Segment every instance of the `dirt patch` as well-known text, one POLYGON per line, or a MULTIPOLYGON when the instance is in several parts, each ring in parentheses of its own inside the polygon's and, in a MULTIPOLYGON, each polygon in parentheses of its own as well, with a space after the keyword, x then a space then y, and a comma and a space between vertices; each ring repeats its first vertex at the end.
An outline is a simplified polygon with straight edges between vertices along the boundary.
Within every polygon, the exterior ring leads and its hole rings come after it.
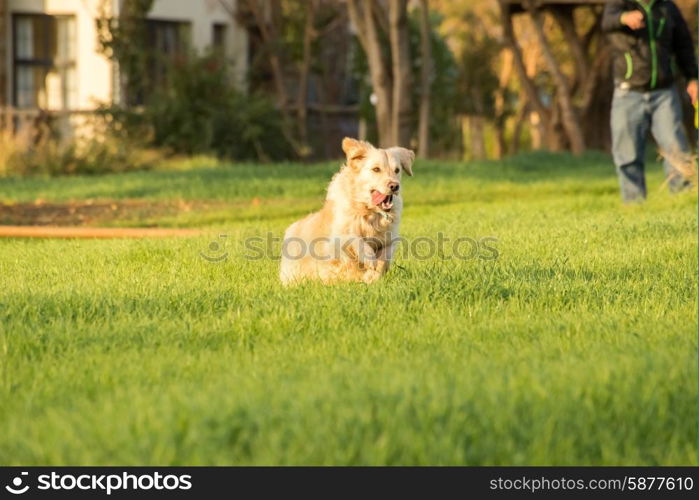
POLYGON ((84 238, 94 239, 99 238, 109 239, 118 238, 162 238, 196 236, 202 233, 198 230, 188 229, 144 228, 117 228, 74 226, 20 226, 0 225, 0 238, 65 238, 69 239, 84 238))
POLYGON ((205 203, 179 201, 169 202, 157 202, 138 200, 99 201, 90 200, 60 203, 52 203, 38 200, 30 203, 0 203, 0 225, 68 226, 85 226, 109 223, 113 221, 122 221, 145 220, 174 215, 183 212, 188 212, 194 209, 204 208, 205 203))

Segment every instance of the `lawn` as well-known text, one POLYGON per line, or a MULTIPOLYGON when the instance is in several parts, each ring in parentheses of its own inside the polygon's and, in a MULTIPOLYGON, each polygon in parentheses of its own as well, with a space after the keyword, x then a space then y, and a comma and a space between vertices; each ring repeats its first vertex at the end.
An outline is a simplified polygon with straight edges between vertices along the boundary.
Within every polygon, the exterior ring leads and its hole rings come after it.
POLYGON ((372 286, 351 284, 329 287, 313 284, 282 290, 277 279, 278 261, 273 258, 250 259, 245 238, 279 236, 292 220, 319 206, 335 164, 201 166, 192 170, 53 179, 0 180, 0 201, 19 203, 35 201, 133 200, 176 204, 181 210, 126 215, 107 224, 204 228, 202 237, 159 240, 0 240, 0 464, 458 464, 665 465, 697 464, 697 206, 695 194, 668 196, 661 188, 660 166, 651 166, 649 202, 642 206, 622 207, 609 158, 596 153, 578 159, 563 155, 530 154, 501 162, 470 163, 417 162, 414 177, 405 179, 404 237, 496 238, 497 259, 448 259, 450 251, 424 259, 403 256, 384 280, 372 286), (210 263, 201 253, 226 259, 210 263))

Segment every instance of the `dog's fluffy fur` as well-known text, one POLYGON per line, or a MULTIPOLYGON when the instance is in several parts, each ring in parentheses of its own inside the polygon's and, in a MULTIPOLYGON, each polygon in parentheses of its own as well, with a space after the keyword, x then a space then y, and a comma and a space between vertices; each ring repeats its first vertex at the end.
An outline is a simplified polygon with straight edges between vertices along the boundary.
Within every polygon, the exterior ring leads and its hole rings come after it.
POLYGON ((402 208, 400 189, 401 172, 411 175, 415 154, 408 149, 397 147, 386 149, 379 149, 366 142, 345 138, 341 144, 348 160, 331 180, 323 208, 292 224, 285 232, 280 275, 283 284, 291 284, 308 279, 319 280, 325 283, 344 281, 362 281, 371 284, 388 271, 397 238, 402 208))

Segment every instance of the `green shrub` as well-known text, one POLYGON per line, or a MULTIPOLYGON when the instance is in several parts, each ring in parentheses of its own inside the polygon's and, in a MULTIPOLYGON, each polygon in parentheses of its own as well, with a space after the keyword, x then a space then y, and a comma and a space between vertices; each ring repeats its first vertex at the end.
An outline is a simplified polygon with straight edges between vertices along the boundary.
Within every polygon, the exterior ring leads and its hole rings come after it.
POLYGON ((269 99, 258 95, 246 95, 236 90, 230 83, 225 65, 212 54, 201 57, 194 56, 171 63, 163 86, 153 91, 140 109, 115 106, 103 106, 91 117, 71 117, 73 131, 70 137, 60 136, 61 127, 48 115, 23 127, 15 134, 0 130, 0 176, 95 174, 147 169, 163 161, 165 155, 214 155, 223 159, 270 161, 289 159, 295 155, 293 149, 283 134, 281 114, 269 99))
POLYGON ((113 135, 109 124, 99 114, 84 119, 71 137, 63 137, 57 131, 59 127, 48 117, 39 123, 33 123, 22 126, 14 134, 7 130, 0 131, 0 177, 40 175, 64 175, 81 174, 86 175, 140 170, 149 168, 161 158, 156 151, 149 151, 132 142, 126 142, 123 137, 113 135))
MULTIPOLYGON (((171 63, 166 86, 155 91, 147 101, 143 111, 142 124, 148 127, 152 134, 152 144, 175 153, 192 154, 214 154, 220 157, 243 160, 281 160, 293 157, 293 150, 283 134, 281 114, 269 99, 256 95, 245 95, 236 90, 230 83, 225 65, 216 56, 209 55, 201 57, 194 56, 171 63)), ((131 119, 131 127, 139 121, 131 119)))

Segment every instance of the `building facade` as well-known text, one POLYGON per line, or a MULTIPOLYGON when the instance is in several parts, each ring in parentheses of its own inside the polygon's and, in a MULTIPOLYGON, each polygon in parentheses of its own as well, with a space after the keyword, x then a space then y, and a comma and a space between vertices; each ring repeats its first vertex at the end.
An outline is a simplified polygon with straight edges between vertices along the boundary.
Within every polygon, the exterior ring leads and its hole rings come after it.
MULTIPOLYGON (((8 106, 18 110, 42 109, 48 111, 90 111, 101 104, 122 103, 118 65, 99 51, 97 20, 105 13, 112 17, 118 17, 122 0, 0 0, 0 106, 8 106)), ((243 86, 248 64, 248 38, 246 29, 235 21, 236 0, 155 0, 147 18, 148 41, 153 49, 165 54, 173 54, 187 47, 202 52, 214 47, 224 55, 236 80, 243 86)))

